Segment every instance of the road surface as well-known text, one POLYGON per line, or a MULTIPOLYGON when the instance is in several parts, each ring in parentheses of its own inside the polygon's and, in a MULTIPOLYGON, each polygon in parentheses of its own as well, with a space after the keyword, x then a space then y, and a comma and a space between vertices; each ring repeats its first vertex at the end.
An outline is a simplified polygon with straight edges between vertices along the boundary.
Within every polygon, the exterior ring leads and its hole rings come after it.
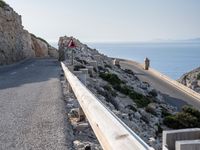
POLYGON ((195 107, 199 109, 200 109, 200 102, 199 102, 194 98, 178 89, 170 84, 166 81, 159 78, 150 72, 149 72, 145 70, 135 62, 122 60, 121 62, 120 60, 120 64, 123 69, 131 69, 137 76, 141 81, 147 82, 155 89, 161 92, 163 96, 165 101, 170 104, 177 107, 179 111, 181 108, 181 107, 187 104, 193 105, 195 107))
POLYGON ((69 142, 67 142, 69 137, 67 128, 68 124, 65 118, 65 106, 62 95, 62 91, 59 78, 60 74, 60 69, 59 62, 53 59, 35 59, 31 60, 28 60, 20 64, 7 67, 0 68, 0 150, 20 150, 24 149, 28 150, 30 149, 45 150, 57 149, 62 150, 71 147, 69 142))

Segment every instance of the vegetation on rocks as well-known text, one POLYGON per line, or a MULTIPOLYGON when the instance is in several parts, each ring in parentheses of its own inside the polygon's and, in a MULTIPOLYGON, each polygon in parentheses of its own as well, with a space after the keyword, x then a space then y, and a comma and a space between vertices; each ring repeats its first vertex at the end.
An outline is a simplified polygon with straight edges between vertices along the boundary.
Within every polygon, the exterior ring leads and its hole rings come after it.
POLYGON ((200 72, 197 76, 197 80, 200 80, 200 72))
POLYGON ((104 80, 108 82, 112 85, 120 85, 122 82, 118 77, 116 74, 106 73, 100 73, 99 76, 100 77, 104 80))
POLYGON ((0 7, 2 8, 6 6, 7 4, 2 0, 0 0, 0 7))
POLYGON ((200 127, 200 112, 196 109, 189 106, 184 106, 182 109, 182 111, 177 113, 173 115, 169 115, 165 117, 163 123, 169 127, 175 129, 187 128, 191 128, 200 127))
POLYGON ((141 94, 134 91, 133 88, 126 85, 125 86, 125 82, 120 79, 119 78, 116 74, 106 73, 100 73, 100 75, 99 76, 104 80, 110 83, 114 89, 123 94, 128 96, 135 102, 138 107, 143 108, 141 107, 145 107, 152 101, 149 98, 141 94))
POLYGON ((104 90, 108 91, 114 98, 115 96, 116 98, 117 94, 112 88, 111 85, 107 85, 103 86, 104 90))

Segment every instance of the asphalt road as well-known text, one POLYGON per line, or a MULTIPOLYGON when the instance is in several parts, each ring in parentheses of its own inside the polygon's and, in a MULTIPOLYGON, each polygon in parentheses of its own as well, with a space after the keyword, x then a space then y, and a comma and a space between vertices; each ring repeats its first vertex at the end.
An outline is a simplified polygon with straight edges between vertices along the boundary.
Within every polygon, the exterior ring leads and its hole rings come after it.
POLYGON ((159 78, 153 74, 145 70, 140 66, 139 67, 136 63, 128 61, 121 61, 120 63, 121 67, 125 69, 125 68, 130 69, 134 72, 141 81, 148 82, 152 87, 161 92, 163 96, 165 101, 170 104, 177 107, 179 111, 181 108, 181 107, 187 104, 192 105, 198 109, 200 109, 200 102, 197 102, 197 100, 173 86, 167 82, 159 78))
POLYGON ((53 59, 35 59, 31 60, 28 60, 18 64, 6 67, 1 67, 0 70, 0 150, 28 150, 32 149, 41 150, 60 150, 67 149, 71 146, 68 140, 70 136, 67 128, 68 124, 66 119, 65 104, 63 100, 62 91, 59 77, 60 75, 60 69, 59 62, 53 59))

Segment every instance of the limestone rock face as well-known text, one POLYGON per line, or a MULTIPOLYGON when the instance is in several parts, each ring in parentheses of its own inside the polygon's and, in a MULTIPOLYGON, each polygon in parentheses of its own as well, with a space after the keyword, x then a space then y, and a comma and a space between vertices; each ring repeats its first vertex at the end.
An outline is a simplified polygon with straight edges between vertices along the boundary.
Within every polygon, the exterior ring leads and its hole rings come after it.
POLYGON ((0 7, 0 65, 5 64, 9 64, 13 62, 15 62, 27 57, 33 57, 36 55, 35 54, 31 47, 30 42, 30 36, 28 32, 24 30, 21 22, 21 16, 16 13, 11 7, 7 6, 3 7, 0 7))
POLYGON ((0 7, 0 65, 4 65, 13 63, 21 60, 25 58, 40 57, 51 57, 58 58, 58 51, 47 43, 47 42, 38 37, 34 36, 27 31, 26 31, 22 25, 21 16, 16 13, 10 6, 6 5, 2 7, 0 7))
POLYGON ((48 53, 48 45, 44 42, 40 40, 33 36, 31 36, 32 43, 32 47, 35 52, 36 57, 45 57, 49 56, 48 53))
POLYGON ((200 67, 196 69, 191 71, 191 72, 184 74, 178 81, 184 85, 185 85, 190 88, 199 93, 200 93, 200 67))

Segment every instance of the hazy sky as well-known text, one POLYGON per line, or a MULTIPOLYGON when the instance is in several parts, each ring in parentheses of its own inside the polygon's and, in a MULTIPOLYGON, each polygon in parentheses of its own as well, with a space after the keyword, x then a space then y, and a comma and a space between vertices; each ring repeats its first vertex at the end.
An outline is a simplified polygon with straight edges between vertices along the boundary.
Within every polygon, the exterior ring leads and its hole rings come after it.
POLYGON ((36 35, 44 38, 49 41, 58 41, 59 37, 64 35, 77 37, 82 41, 88 42, 119 41, 149 41, 157 39, 183 39, 200 37, 200 0, 4 0, 21 15, 24 27, 28 30, 36 35))

